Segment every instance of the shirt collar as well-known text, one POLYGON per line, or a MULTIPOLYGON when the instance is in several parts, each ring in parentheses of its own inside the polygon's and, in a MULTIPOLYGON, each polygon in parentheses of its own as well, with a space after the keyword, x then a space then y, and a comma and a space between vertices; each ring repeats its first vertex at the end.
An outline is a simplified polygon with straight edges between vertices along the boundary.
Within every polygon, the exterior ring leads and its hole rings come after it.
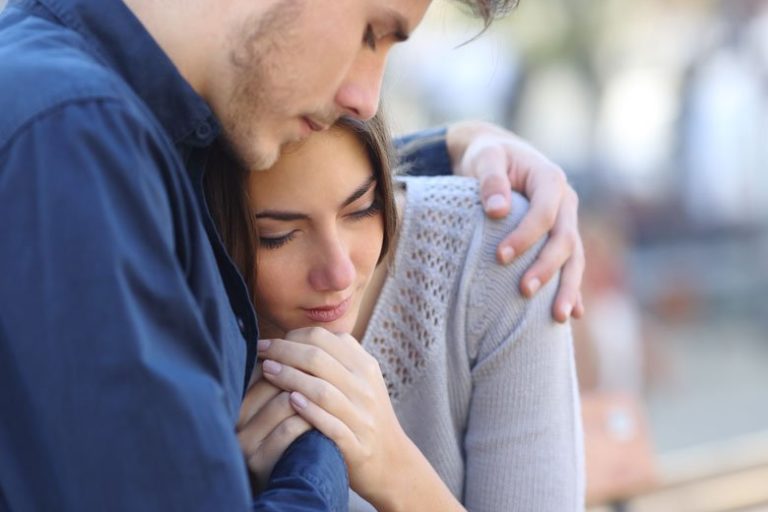
POLYGON ((141 23, 121 0, 36 0, 42 4, 63 24, 81 34, 92 47, 97 55, 119 74, 146 104, 162 125, 174 143, 196 146, 208 146, 220 132, 219 125, 206 102, 197 94, 141 23))

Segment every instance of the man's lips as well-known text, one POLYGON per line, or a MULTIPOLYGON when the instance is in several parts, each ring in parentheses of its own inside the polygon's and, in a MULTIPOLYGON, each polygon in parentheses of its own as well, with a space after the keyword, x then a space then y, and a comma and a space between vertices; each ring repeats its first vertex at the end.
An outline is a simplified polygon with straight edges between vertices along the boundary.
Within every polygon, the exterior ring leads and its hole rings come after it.
POLYGON ((304 311, 308 319, 314 322, 327 323, 337 320, 345 315, 351 303, 351 297, 335 305, 324 306, 315 308, 302 308, 304 311))
POLYGON ((329 124, 325 124, 315 120, 309 117, 304 117, 303 119, 308 126, 309 126, 312 131, 320 131, 324 130, 328 128, 329 124))

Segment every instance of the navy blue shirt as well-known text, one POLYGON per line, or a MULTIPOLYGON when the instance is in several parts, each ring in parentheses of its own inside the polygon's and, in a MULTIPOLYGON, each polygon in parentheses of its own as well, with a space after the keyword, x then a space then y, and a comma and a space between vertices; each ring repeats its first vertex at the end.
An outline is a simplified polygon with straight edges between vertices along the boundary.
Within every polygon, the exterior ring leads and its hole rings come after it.
MULTIPOLYGON (((234 429, 245 384, 255 359, 256 321, 245 286, 218 239, 203 200, 201 182, 207 149, 220 130, 207 105, 189 86, 131 12, 118 0, 22 0, 12 3, 0 16, 0 353, 0 510, 185 510, 245 510, 253 507, 245 466, 234 429)), ((269 488, 255 500, 256 510, 344 510, 347 504, 348 482, 341 454, 328 439, 313 430, 295 442, 276 466, 269 488)))

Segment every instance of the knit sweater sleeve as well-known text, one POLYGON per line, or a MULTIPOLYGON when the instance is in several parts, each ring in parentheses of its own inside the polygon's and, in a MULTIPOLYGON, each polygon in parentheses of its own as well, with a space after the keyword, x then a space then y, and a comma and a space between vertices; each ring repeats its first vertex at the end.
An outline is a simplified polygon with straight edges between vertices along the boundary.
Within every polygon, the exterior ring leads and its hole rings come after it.
POLYGON ((556 323, 550 315, 559 280, 554 279, 529 300, 519 293, 520 278, 541 249, 542 242, 507 266, 500 266, 494 261, 497 244, 517 225, 528 206, 522 197, 516 195, 512 214, 503 222, 482 218, 483 229, 474 235, 461 284, 467 297, 466 338, 472 385, 472 393, 464 442, 466 467, 463 502, 469 511, 574 511, 584 509, 583 444, 571 332, 569 326, 556 323))

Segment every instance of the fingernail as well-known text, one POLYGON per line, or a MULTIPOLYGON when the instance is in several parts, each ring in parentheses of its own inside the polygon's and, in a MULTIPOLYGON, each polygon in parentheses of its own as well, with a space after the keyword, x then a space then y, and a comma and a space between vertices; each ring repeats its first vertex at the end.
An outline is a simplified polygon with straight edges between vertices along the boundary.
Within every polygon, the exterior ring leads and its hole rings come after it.
POLYGON ((292 392, 290 395, 290 400, 296 407, 303 409, 308 405, 306 398, 301 394, 297 392, 292 392))
POLYGON ((270 360, 265 360, 262 365, 263 371, 266 374, 276 375, 276 374, 280 373, 281 369, 282 369, 282 365, 274 361, 270 360))
POLYGON ((515 251, 512 248, 508 247, 504 247, 501 251, 501 259, 503 264, 510 264, 513 259, 515 255, 515 251))
POLYGON ((565 322, 569 319, 571 315, 574 307, 569 304, 565 304, 559 307, 560 311, 560 312, 565 322))
POLYGON ((498 210, 504 207, 506 202, 504 198, 501 194, 495 194, 486 199, 485 206, 485 210, 488 211, 494 210, 498 210))
POLYGON ((532 295, 536 293, 539 289, 541 285, 541 284, 538 278, 532 278, 528 283, 528 290, 530 295, 532 295))
POLYGON ((257 342, 257 350, 260 352, 266 351, 271 345, 271 340, 267 339, 259 339, 257 342))

